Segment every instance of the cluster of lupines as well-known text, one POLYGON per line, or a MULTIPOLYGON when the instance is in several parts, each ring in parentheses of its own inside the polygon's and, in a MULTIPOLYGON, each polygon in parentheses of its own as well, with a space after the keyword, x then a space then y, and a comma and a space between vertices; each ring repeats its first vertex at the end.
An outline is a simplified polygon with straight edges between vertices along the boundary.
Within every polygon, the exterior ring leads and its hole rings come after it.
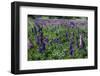
MULTIPOLYGON (((35 19, 34 22, 35 26, 34 27, 36 28, 36 32, 35 39, 39 49, 40 54, 41 53, 45 52, 46 46, 46 45, 48 42, 48 38, 46 36, 45 38, 42 31, 42 27, 40 27, 40 25, 38 21, 39 21, 39 19, 35 19)), ((32 28, 32 32, 34 29, 35 28, 32 28)), ((40 17, 39 16, 39 18, 40 18, 40 17)), ((43 23, 42 24, 43 26, 43 23)))
MULTIPOLYGON (((46 42, 48 42, 48 38, 47 40, 45 39, 43 39, 43 35, 42 28, 39 27, 38 31, 40 34, 38 41, 39 45, 40 45, 39 51, 43 53, 46 48, 45 49, 46 46, 46 42), (40 42, 41 43, 39 43, 39 42, 40 42)), ((71 35, 71 39, 69 49, 70 47, 70 55, 73 56, 74 54, 73 40, 74 38, 74 32, 72 32, 71 35)), ((83 48, 83 40, 81 34, 80 36, 80 44, 78 42, 78 37, 76 40, 76 47, 78 48, 80 46, 80 48, 83 48)), ((54 40, 53 38, 53 42, 58 43, 60 43, 61 42, 59 38, 55 38, 54 40)), ((72 21, 71 20, 70 25, 73 29, 75 26, 76 26, 74 22, 72 21)), ((68 32, 66 32, 66 40, 68 40, 68 32)))
MULTIPOLYGON (((42 29, 44 28, 40 27, 40 25, 45 25, 43 26, 47 25, 44 20, 41 24, 39 21, 38 23, 39 19, 35 19, 34 22, 35 25, 33 29, 32 27, 32 31, 33 33, 35 29, 35 36, 36 42, 38 46, 38 49, 40 53, 44 53, 46 49, 46 44, 47 46, 49 39, 48 41, 48 37, 44 37, 42 29)), ((69 52, 72 57, 74 56, 75 47, 73 46, 74 44, 73 42, 75 38, 74 37, 74 33, 73 31, 70 36, 70 33, 71 32, 66 31, 65 36, 67 42, 69 39, 70 38, 71 39, 69 45, 68 43, 69 47, 69 52)), ((83 48, 83 39, 80 33, 79 37, 76 38, 76 44, 75 44, 78 49, 79 47, 82 48, 83 48), (78 42, 79 41, 81 42, 78 42)), ((60 38, 57 37, 53 39, 52 38, 52 42, 60 44, 58 43, 62 43, 61 42, 60 38)), ((70 21, 70 22, 69 26, 73 28, 76 27, 76 23, 75 25, 74 21, 70 21)), ((65 48, 64 52, 66 56, 66 54, 67 52, 65 48)), ((51 23, 53 24, 52 21, 51 23)), ((59 37, 59 32, 58 35, 59 37)), ((58 24, 59 24, 59 23, 58 22, 58 24)), ((57 29, 57 28, 56 27, 56 29, 57 29)), ((79 32, 78 31, 78 33, 79 33, 79 32)), ((66 46, 67 48, 67 45, 66 46)))
MULTIPOLYGON (((77 48, 81 49, 85 47, 85 45, 82 34, 81 32, 78 38, 76 35, 76 48, 77 48), (79 42, 78 43, 78 41, 79 41, 79 42)), ((70 55, 73 56, 74 49, 72 45, 73 45, 73 42, 74 38, 73 40, 74 34, 75 33, 72 33, 72 37, 70 43, 70 55)))
MULTIPOLYGON (((80 48, 78 49, 84 48, 85 44, 83 40, 83 38, 82 33, 79 33, 79 28, 78 30, 78 34, 80 34, 76 36, 76 48, 80 48), (79 36, 79 37, 78 38, 78 36, 79 36), (79 41, 79 42, 78 43, 78 41, 79 41)), ((73 48, 74 42, 73 43, 74 39, 74 32, 72 32, 70 38, 71 39, 70 42, 70 46, 69 47, 70 51, 70 55, 73 56, 74 54, 74 46, 73 48)), ((68 38, 68 32, 66 32, 66 41, 68 38)))
POLYGON ((42 25, 41 26, 53 25, 57 26, 55 25, 59 26, 57 25, 63 25, 68 26, 73 28, 73 27, 83 26, 87 26, 87 20, 77 19, 41 19, 39 16, 38 21, 39 19, 38 23, 42 25), (77 26, 77 25, 78 25, 79 26, 77 26))

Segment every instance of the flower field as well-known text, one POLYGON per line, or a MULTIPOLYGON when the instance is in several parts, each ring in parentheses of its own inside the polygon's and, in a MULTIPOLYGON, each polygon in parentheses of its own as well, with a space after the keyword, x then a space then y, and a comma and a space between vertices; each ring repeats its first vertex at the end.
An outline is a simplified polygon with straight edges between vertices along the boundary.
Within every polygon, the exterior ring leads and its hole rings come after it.
POLYGON ((49 16, 33 15, 28 15, 28 45, 27 43, 28 47, 28 61, 37 60, 56 60, 61 59, 59 60, 64 59, 72 59, 87 58, 88 56, 88 25, 87 21, 88 21, 87 17, 77 17, 69 16, 71 17, 54 16, 49 16))

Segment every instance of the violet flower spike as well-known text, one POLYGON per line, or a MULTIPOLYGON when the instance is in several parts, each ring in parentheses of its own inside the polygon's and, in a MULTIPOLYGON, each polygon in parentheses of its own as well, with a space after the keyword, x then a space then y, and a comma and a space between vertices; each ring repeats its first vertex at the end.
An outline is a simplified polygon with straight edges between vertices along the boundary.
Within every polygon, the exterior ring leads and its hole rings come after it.
POLYGON ((70 43, 70 55, 73 56, 74 52, 74 50, 72 46, 72 40, 70 43))
POLYGON ((44 53, 44 52, 46 48, 46 46, 44 42, 40 47, 39 50, 40 53, 44 53))

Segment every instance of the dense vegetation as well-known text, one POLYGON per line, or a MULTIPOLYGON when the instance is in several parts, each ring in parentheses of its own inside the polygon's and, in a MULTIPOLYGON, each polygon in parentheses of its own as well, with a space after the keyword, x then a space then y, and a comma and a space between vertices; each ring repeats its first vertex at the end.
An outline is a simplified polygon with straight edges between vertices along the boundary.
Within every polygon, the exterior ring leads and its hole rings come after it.
MULTIPOLYGON (((87 51, 88 47, 87 49, 88 43, 88 35, 87 37, 88 32, 87 28, 79 27, 74 27, 76 26, 70 27, 72 26, 66 26, 62 24, 63 25, 54 26, 56 25, 48 25, 43 27, 41 23, 40 25, 38 22, 38 20, 35 15, 35 19, 34 16, 29 16, 28 19, 28 60, 44 60, 61 59, 68 59, 83 58, 87 58, 88 51, 87 53, 87 51)), ((46 19, 46 17, 41 17, 42 18, 46 19)), ((52 19, 54 18, 52 17, 51 17, 52 19)), ((73 18, 74 17, 70 18, 73 19, 73 18)), ((73 25, 75 24, 73 23, 72 23, 73 25)), ((50 17, 47 17, 47 19, 48 18, 50 17)), ((58 19, 60 18, 55 18, 58 19)), ((64 19, 66 18, 61 18, 64 19)))

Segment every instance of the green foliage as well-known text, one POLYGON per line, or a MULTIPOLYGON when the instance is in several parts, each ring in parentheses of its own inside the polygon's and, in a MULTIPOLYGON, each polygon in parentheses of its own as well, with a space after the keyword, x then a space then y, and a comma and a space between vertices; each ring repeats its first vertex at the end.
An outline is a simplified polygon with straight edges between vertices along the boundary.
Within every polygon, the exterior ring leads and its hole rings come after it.
POLYGON ((57 26, 52 25, 50 26, 51 25, 42 28, 43 35, 44 37, 48 37, 49 42, 48 43, 47 45, 46 43, 46 48, 44 52, 42 53, 39 52, 39 46, 36 42, 35 38, 38 33, 37 32, 35 26, 34 21, 33 19, 29 17, 28 20, 28 39, 33 42, 31 43, 35 46, 32 48, 28 49, 28 59, 29 61, 34 60, 46 60, 61 59, 72 59, 83 58, 87 58, 87 48, 88 44, 87 41, 88 43, 87 39, 88 41, 87 33, 88 35, 87 29, 75 28, 70 28, 63 25, 57 26), (80 32, 84 33, 83 38, 85 44, 84 48, 77 48, 76 45, 76 40, 78 37, 78 45, 79 43, 79 33, 82 33, 80 32), (70 54, 70 40, 72 36, 72 32, 74 33, 73 44, 74 50, 74 54, 72 57, 70 54), (57 38, 60 38, 58 39, 61 41, 57 42, 52 41, 57 38), (68 37, 66 40, 66 32, 68 32, 68 37), (34 32, 32 32, 32 27, 34 30, 34 32))

